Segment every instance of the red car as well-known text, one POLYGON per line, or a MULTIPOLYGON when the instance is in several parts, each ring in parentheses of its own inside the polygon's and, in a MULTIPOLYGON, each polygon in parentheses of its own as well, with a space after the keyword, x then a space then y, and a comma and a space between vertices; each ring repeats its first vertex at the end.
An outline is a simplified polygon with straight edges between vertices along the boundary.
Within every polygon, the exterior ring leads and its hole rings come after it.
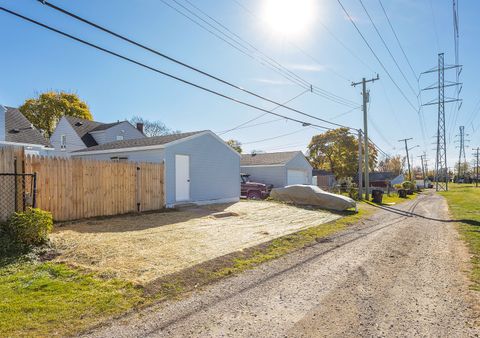
POLYGON ((268 185, 261 183, 255 182, 251 182, 249 179, 250 175, 241 173, 240 175, 241 179, 241 196, 250 199, 254 199, 258 200, 260 199, 264 199, 268 197, 270 192, 273 187, 272 185, 268 185))

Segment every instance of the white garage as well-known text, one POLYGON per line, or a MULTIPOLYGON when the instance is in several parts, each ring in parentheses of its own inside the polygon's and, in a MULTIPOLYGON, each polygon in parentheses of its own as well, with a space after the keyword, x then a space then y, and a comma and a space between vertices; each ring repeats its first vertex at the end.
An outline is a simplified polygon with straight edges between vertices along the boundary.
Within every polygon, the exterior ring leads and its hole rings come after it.
POLYGON ((289 152, 266 153, 250 154, 243 154, 241 160, 241 172, 250 175, 250 180, 261 183, 270 184, 276 187, 282 187, 294 184, 311 184, 312 180, 312 167, 304 155, 301 151, 293 151, 289 152))
POLYGON ((306 170, 287 169, 287 185, 300 184, 309 184, 308 178, 308 174, 306 170))

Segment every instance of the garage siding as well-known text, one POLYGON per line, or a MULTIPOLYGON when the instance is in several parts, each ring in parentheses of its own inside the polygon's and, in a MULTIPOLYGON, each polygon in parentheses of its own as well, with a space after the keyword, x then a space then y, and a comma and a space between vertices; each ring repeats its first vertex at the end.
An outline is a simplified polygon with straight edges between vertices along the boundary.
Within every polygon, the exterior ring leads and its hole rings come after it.
POLYGON ((132 151, 127 151, 106 153, 86 155, 75 155, 75 153, 70 154, 73 157, 79 157, 92 159, 99 160, 111 160, 112 157, 126 157, 128 161, 141 162, 161 163, 164 159, 164 149, 150 149, 152 150, 132 151))
POLYGON ((287 181, 286 172, 285 166, 282 165, 278 166, 241 166, 241 172, 245 173, 250 175, 250 180, 256 182, 267 184, 271 184, 275 187, 284 187, 287 181))
POLYGON ((225 144, 212 135, 206 134, 179 143, 168 146, 165 150, 166 176, 166 193, 167 205, 171 205, 175 203, 176 199, 175 194, 175 155, 189 155, 190 159, 190 197, 192 202, 206 202, 220 200, 239 200, 240 194, 240 157, 225 144))
POLYGON ((312 167, 303 154, 299 153, 295 157, 290 160, 286 165, 286 169, 295 170, 301 170, 306 172, 307 174, 307 184, 312 184, 312 167))

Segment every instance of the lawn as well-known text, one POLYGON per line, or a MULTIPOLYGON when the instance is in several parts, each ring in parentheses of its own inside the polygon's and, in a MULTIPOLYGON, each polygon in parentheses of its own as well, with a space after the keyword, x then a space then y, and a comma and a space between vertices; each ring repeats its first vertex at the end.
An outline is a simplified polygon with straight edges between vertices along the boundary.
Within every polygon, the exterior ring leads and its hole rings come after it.
POLYGON ((153 286, 135 285, 127 281, 108 274, 104 274, 53 262, 42 262, 37 255, 31 252, 23 255, 0 255, 0 337, 36 336, 68 336, 76 334, 130 310, 144 306, 156 301, 177 297, 221 278, 239 273, 303 247, 315 243, 319 238, 323 238, 342 230, 374 211, 370 206, 360 203, 360 213, 344 212, 342 218, 285 235, 247 250, 241 250, 221 258, 211 264, 196 266, 159 281, 153 286))
POLYGON ((446 198, 451 212, 454 219, 458 220, 459 228, 462 237, 466 242, 472 255, 472 268, 471 279, 475 290, 480 291, 480 188, 476 188, 472 185, 462 184, 449 184, 449 192, 440 192, 440 194, 446 198))

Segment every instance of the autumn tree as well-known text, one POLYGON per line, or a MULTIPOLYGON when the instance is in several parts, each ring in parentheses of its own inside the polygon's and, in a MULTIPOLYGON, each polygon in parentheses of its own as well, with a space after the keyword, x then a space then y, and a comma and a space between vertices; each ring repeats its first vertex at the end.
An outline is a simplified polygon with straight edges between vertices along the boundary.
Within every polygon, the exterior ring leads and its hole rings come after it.
POLYGON ((241 154, 242 152, 241 143, 239 141, 232 139, 226 141, 227 144, 239 153, 241 154))
POLYGON ((167 135, 179 133, 181 131, 176 131, 172 130, 166 126, 163 122, 157 120, 153 121, 151 120, 145 119, 139 116, 135 116, 130 119, 130 123, 134 125, 138 123, 143 123, 143 130, 144 134, 148 137, 167 135))
POLYGON ((34 98, 27 99, 19 109, 22 113, 35 127, 43 132, 46 136, 50 137, 54 130, 58 122, 62 116, 72 116, 90 120, 94 119, 87 104, 79 98, 76 94, 72 93, 50 91, 40 94, 34 98))
MULTIPOLYGON (((308 157, 314 168, 327 170, 333 172, 336 178, 354 177, 358 171, 358 140, 355 136, 351 134, 348 128, 339 128, 334 130, 330 130, 322 134, 313 136, 308 148, 308 157)), ((369 148, 370 157, 369 160, 369 165, 372 169, 376 166, 378 153, 374 146, 370 143, 369 148)), ((362 152, 364 147, 362 146, 362 152)))
POLYGON ((405 158, 400 155, 396 155, 392 157, 388 157, 378 163, 378 170, 384 172, 392 172, 398 175, 400 175, 403 171, 403 169, 405 165, 405 158))

